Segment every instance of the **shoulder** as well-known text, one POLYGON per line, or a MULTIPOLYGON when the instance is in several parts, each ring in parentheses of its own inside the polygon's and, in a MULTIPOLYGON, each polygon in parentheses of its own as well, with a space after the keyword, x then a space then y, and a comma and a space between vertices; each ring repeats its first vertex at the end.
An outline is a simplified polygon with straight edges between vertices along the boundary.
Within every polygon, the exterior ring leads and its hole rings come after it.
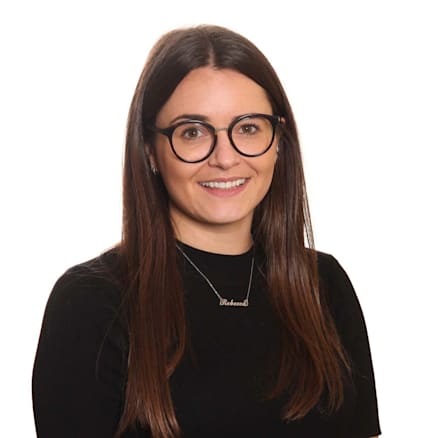
POLYGON ((118 295, 121 289, 120 278, 118 274, 118 253, 116 249, 112 249, 92 259, 69 268, 60 276, 56 282, 53 290, 61 297, 72 299, 85 299, 89 298, 91 300, 98 295, 102 296, 105 295, 112 296, 111 292, 117 292, 118 295))
POLYGON ((47 302, 45 317, 53 319, 81 320, 90 319, 98 320, 102 318, 107 319, 113 317, 119 310, 121 299, 121 285, 118 273, 118 254, 115 248, 99 256, 70 268, 59 277, 54 286, 47 302))
POLYGON ((321 251, 317 251, 318 270, 319 270, 320 279, 325 282, 344 281, 348 278, 346 273, 341 265, 337 259, 332 255, 321 251))
POLYGON ((46 306, 34 363, 32 382, 35 420, 39 436, 96 436, 112 436, 119 418, 128 352, 128 344, 126 326, 120 315, 121 289, 118 283, 115 267, 117 266, 115 253, 110 251, 88 261, 71 267, 56 281, 46 306))
POLYGON ((317 256, 318 269, 321 289, 329 303, 335 304, 336 301, 343 300, 354 299, 355 302, 357 299, 353 286, 348 275, 340 263, 333 255, 318 251, 317 256))
POLYGON ((347 274, 341 265, 333 256, 323 253, 318 253, 318 266, 320 277, 320 289, 322 297, 322 301, 326 303, 335 323, 339 336, 350 363, 355 391, 355 413, 351 423, 354 430, 350 436, 367 436, 376 435, 380 433, 374 375, 368 336, 365 320, 357 295, 347 274))
POLYGON ((325 302, 334 319, 336 325, 340 333, 341 337, 353 337, 358 334, 366 332, 364 318, 357 294, 347 273, 337 259, 332 255, 318 251, 318 267, 320 282, 320 291, 323 302, 325 302))

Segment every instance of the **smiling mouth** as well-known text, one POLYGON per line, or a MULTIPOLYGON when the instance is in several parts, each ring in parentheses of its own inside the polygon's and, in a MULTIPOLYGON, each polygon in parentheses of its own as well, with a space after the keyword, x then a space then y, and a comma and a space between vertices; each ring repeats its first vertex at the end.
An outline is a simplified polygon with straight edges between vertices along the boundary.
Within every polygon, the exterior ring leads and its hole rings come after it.
POLYGON ((242 179, 238 179, 231 181, 210 181, 200 182, 200 184, 204 187, 218 189, 225 189, 223 190, 232 189, 241 186, 248 180, 244 178, 240 178, 242 179))

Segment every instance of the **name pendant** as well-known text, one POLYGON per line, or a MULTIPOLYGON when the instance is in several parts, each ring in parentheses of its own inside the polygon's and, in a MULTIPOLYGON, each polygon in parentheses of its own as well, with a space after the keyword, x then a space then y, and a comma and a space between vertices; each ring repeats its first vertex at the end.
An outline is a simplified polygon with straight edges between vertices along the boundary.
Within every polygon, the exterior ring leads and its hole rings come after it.
POLYGON ((249 303, 248 299, 246 299, 243 301, 234 301, 233 299, 229 300, 224 298, 220 298, 219 305, 222 306, 242 307, 248 307, 249 303))

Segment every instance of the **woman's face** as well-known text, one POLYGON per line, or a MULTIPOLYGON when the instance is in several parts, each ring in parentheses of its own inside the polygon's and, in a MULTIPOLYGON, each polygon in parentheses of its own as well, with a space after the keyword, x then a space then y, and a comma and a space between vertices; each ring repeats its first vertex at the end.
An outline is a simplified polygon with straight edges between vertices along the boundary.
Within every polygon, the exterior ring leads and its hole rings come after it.
MULTIPOLYGON (((246 157, 239 154, 231 145, 226 130, 217 132, 217 144, 212 154, 204 161, 197 163, 187 163, 178 159, 172 151, 167 137, 160 134, 156 135, 153 161, 160 173, 168 192, 170 203, 170 214, 179 239, 186 233, 195 233, 203 228, 213 227, 217 230, 231 228, 235 231, 250 232, 254 210, 267 193, 271 183, 277 156, 276 147, 278 140, 274 139, 273 146, 264 154, 258 157, 246 157)), ((219 70, 211 67, 203 67, 191 71, 180 83, 157 115, 156 127, 165 128, 178 122, 187 119, 189 115, 196 115, 217 128, 227 127, 238 116, 250 113, 272 114, 272 108, 263 88, 247 77, 235 71, 226 69, 219 70)))

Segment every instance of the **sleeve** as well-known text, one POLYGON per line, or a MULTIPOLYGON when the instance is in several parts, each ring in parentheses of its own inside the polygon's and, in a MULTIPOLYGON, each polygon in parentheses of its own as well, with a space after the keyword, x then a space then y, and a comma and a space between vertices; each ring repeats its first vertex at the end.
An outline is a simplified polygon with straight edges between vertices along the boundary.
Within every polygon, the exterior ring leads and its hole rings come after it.
POLYGON ((325 269, 328 280, 328 304, 332 311, 336 326, 341 340, 350 360, 355 394, 355 401, 352 418, 349 426, 350 430, 349 437, 354 438, 364 438, 373 437, 381 434, 378 413, 378 409, 374 374, 368 336, 364 317, 356 293, 348 276, 340 264, 333 256, 323 255, 326 260, 325 264, 327 265, 325 269))
POLYGON ((126 367, 126 343, 118 317, 120 294, 109 282, 95 277, 84 269, 72 269, 62 276, 55 285, 47 303, 34 365, 32 384, 33 405, 37 434, 40 438, 78 437, 85 438, 113 437, 121 414, 125 371, 126 367))

